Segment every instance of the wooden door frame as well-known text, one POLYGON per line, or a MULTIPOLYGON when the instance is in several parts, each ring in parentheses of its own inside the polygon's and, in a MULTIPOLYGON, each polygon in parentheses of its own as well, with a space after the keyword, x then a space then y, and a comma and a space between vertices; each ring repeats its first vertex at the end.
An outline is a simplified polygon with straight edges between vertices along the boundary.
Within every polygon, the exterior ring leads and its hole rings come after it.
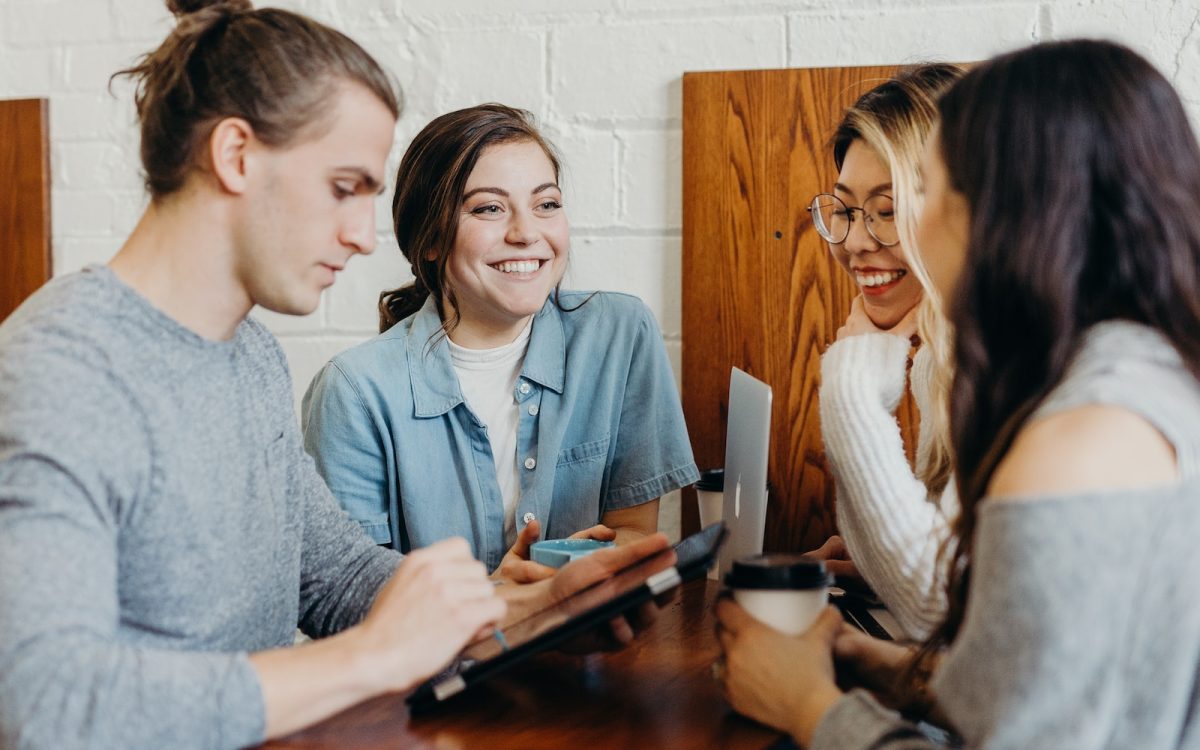
POLYGON ((0 321, 4 320, 26 297, 51 278, 52 270, 51 250, 49 108, 48 99, 0 100, 0 249, 0 321))

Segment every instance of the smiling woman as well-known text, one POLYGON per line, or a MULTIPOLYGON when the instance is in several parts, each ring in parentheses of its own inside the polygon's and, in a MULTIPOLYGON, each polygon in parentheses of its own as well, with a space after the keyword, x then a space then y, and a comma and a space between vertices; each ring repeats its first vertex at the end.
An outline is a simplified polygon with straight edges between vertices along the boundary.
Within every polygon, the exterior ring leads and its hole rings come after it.
POLYGON ((917 304, 923 295, 918 277, 910 273, 902 250, 895 215, 891 169, 878 153, 860 136, 852 140, 841 159, 839 176, 832 195, 824 194, 814 199, 814 214, 822 220, 817 223, 835 259, 852 275, 862 294, 865 313, 879 329, 893 329, 917 304))
POLYGON ((534 313, 540 310, 566 270, 569 245, 568 225, 555 168, 541 145, 532 141, 497 144, 484 150, 469 177, 459 217, 455 243, 446 268, 449 286, 456 291, 453 307, 459 322, 448 334, 454 343, 473 349, 493 348, 512 342, 534 313))
POLYGON ((465 536, 496 577, 528 580, 553 573, 528 559, 528 546, 539 538, 581 536, 622 541, 656 530, 659 496, 699 479, 658 325, 644 304, 628 295, 559 291, 569 255, 569 228, 562 196, 558 158, 525 112, 492 103, 442 115, 419 132, 401 161, 393 206, 397 241, 412 268, 415 283, 380 295, 381 336, 335 357, 312 382, 303 404, 306 445, 336 496, 377 542, 408 551, 450 536, 465 536))
POLYGON ((837 522, 844 545, 835 538, 818 552, 851 559, 832 562, 841 574, 860 574, 878 593, 909 637, 923 637, 936 625, 945 606, 937 555, 958 505, 950 477, 948 421, 945 406, 949 369, 938 295, 914 249, 914 223, 921 199, 916 186, 921 148, 934 123, 936 96, 962 73, 955 65, 929 64, 907 69, 864 94, 845 114, 833 138, 833 154, 839 173, 832 192, 816 196, 809 211, 835 259, 850 272, 861 292, 835 342, 822 357, 820 397, 821 433, 837 488, 837 522), (907 384, 921 415, 915 470, 908 462, 893 414, 907 384), (913 338, 920 327, 920 349, 912 355, 913 338))

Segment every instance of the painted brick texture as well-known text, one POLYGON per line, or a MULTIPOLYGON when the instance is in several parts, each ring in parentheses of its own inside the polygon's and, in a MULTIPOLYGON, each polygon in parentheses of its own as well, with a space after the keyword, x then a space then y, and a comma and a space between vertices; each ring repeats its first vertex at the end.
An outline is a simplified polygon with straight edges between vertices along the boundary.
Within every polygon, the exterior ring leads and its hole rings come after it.
MULTIPOLYGON (((870 64, 934 59, 968 61, 1033 41, 1080 35, 1114 37, 1145 53, 1176 83, 1195 116, 1200 110, 1200 11, 1193 0, 523 0, 497 4, 480 0, 282 0, 273 4, 306 12, 351 34, 391 70, 404 89, 406 108, 398 125, 391 169, 412 136, 428 119, 451 108, 497 100, 531 109, 563 153, 566 197, 576 253, 566 281, 572 287, 620 290, 641 296, 659 319, 673 364, 680 357, 681 77, 683 71, 870 64)), ((158 43, 172 23, 160 0, 0 0, 0 97, 48 96, 51 100, 54 256, 57 274, 109 258, 130 230, 145 203, 138 170, 131 86, 120 81, 107 91, 109 75, 158 43)), ((373 256, 356 258, 314 314, 306 317, 261 316, 280 337, 293 369, 297 399, 327 357, 374 334, 377 292, 408 280, 408 267, 391 240, 389 196, 384 194, 377 213, 378 246, 373 256)), ((677 525, 677 505, 664 509, 665 526, 677 525)))

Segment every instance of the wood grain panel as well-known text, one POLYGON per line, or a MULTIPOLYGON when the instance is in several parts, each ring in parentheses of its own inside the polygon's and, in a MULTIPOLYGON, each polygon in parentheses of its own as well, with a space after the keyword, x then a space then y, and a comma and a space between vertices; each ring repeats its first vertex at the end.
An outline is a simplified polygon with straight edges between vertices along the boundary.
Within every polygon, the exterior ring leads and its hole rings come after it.
MULTIPOLYGON (((846 317, 857 290, 849 277, 832 258, 805 210, 813 194, 830 190, 836 177, 828 142, 845 106, 896 68, 876 67, 694 73, 684 75, 683 182, 683 405, 698 464, 704 469, 723 463, 729 369, 736 365, 772 385, 774 392, 769 478, 772 488, 764 546, 767 551, 810 550, 834 532, 834 490, 821 442, 818 404, 819 358, 846 317)), ((909 398, 899 411, 907 446, 915 446, 915 410, 909 398)), ((684 498, 683 533, 699 528, 693 493, 684 498)))
POLYGON ((25 298, 49 279, 51 274, 50 225, 48 108, 46 99, 0 101, 0 249, 0 321, 7 317, 25 298))

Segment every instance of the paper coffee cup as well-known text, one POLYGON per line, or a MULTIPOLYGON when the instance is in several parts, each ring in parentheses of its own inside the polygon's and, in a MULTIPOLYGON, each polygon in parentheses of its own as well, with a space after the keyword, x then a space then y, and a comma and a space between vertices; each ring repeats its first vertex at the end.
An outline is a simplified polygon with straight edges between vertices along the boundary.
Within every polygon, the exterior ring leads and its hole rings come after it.
MULTIPOLYGON (((724 472, 723 468, 703 471, 700 479, 695 485, 697 495, 700 524, 701 529, 723 520, 723 504, 724 472)), ((719 565, 715 559, 713 564, 709 569, 707 574, 709 579, 717 581, 719 565)))
POLYGON ((722 520, 723 514, 724 469, 713 469, 702 472, 700 479, 695 485, 698 499, 700 527, 705 528, 712 524, 722 520))
POLYGON ((780 554, 767 554, 735 560, 724 582, 732 591, 734 600, 758 620, 788 635, 795 636, 806 631, 826 606, 831 579, 822 561, 802 555, 780 554))

